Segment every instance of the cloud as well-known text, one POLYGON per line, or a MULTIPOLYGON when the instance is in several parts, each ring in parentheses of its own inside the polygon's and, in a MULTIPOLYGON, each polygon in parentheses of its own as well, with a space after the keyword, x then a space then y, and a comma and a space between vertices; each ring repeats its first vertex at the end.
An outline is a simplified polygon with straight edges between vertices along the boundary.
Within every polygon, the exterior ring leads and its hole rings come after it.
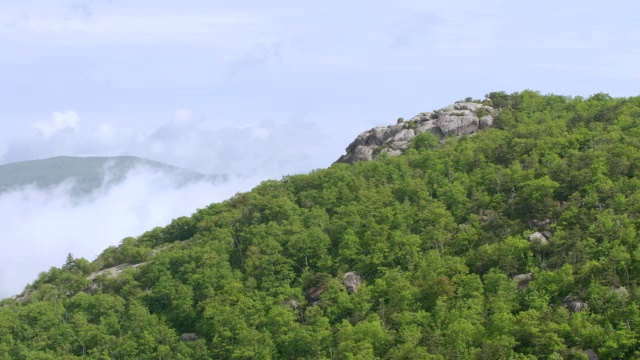
POLYGON ((192 111, 187 109, 179 109, 175 111, 174 117, 175 121, 179 124, 183 124, 187 123, 191 120, 193 119, 194 115, 192 111))
POLYGON ((96 14, 97 7, 104 4, 111 4, 114 0, 77 0, 68 4, 67 13, 68 11, 67 19, 79 19, 88 20, 94 17, 96 14))
POLYGON ((407 47, 413 45, 422 38, 432 33, 435 27, 443 23, 443 19, 435 13, 429 13, 417 12, 405 17, 404 17, 390 25, 390 33, 393 34, 390 44, 390 47, 395 49, 407 47))
POLYGON ((100 156, 133 155, 151 159, 211 174, 271 175, 277 177, 287 174, 305 172, 320 167, 328 166, 339 154, 326 153, 326 141, 332 137, 305 115, 296 115, 285 121, 278 122, 265 119, 245 119, 238 113, 236 121, 208 120, 191 110, 182 108, 175 111, 166 122, 149 129, 135 129, 125 124, 108 121, 96 121, 90 117, 79 126, 79 117, 73 112, 55 113, 51 120, 38 122, 32 126, 38 129, 38 133, 15 136, 7 142, 4 154, 0 153, 0 163, 5 163, 57 156, 100 156))
POLYGON ((254 138, 260 139, 264 139, 268 138, 271 134, 271 131, 267 128, 259 126, 251 126, 250 129, 251 129, 251 133, 254 138))
POLYGON ((278 61, 282 61, 282 44, 278 42, 267 45, 262 45, 247 52, 240 57, 232 61, 227 72, 227 77, 232 77, 246 70, 264 65, 273 60, 278 61))
POLYGON ((68 129, 72 129, 76 133, 80 119, 77 113, 73 111, 69 111, 58 112, 54 112, 50 121, 43 121, 35 122, 32 126, 36 129, 40 130, 45 139, 49 139, 61 131, 68 129))
POLYGON ((271 120, 226 122, 228 125, 221 127, 217 123, 204 120, 192 121, 186 126, 171 121, 145 136, 144 141, 131 143, 130 152, 143 157, 163 160, 170 163, 208 173, 255 174, 276 176, 309 171, 314 168, 327 166, 331 162, 321 163, 322 155, 331 155, 325 153, 327 134, 314 123, 299 117, 278 123, 271 120))
POLYGON ((129 12, 108 12, 95 17, 93 7, 82 2, 59 14, 43 12, 25 13, 8 17, 0 15, 0 23, 5 23, 4 27, 0 26, 0 40, 28 40, 34 42, 61 45, 89 45, 94 46, 104 44, 144 44, 191 43, 205 45, 211 47, 220 46, 231 47, 238 43, 241 47, 250 40, 268 40, 257 32, 259 24, 267 21, 258 15, 245 12, 213 12, 185 13, 175 12, 155 13, 143 10, 139 13, 129 12), (229 38, 228 33, 247 35, 254 32, 258 34, 252 38, 229 38))
POLYGON ((176 188, 176 180, 164 174, 141 167, 130 172, 125 181, 112 188, 99 190, 96 195, 79 202, 68 196, 73 183, 64 184, 52 189, 40 189, 28 187, 0 195, 0 226, 3 230, 3 248, 0 254, 0 299, 20 293, 26 284, 32 282, 41 271, 45 271, 54 266, 61 266, 68 253, 92 260, 106 247, 117 244, 125 237, 138 235, 157 226, 164 226, 177 217, 191 214, 197 209, 228 198, 239 191, 247 191, 260 182, 260 178, 235 178, 231 181, 220 184, 202 182, 176 188))
POLYGON ((113 124, 108 122, 104 122, 99 124, 96 133, 98 138, 99 138, 106 141, 113 139, 115 132, 113 124))

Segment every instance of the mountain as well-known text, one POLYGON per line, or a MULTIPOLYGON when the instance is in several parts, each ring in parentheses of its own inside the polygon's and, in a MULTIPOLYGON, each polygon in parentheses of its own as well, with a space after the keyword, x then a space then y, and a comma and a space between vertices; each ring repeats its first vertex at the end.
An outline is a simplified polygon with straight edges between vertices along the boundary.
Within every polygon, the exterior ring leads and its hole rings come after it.
POLYGON ((223 181, 227 178, 223 175, 206 175, 193 171, 150 160, 131 156, 101 157, 77 157, 62 156, 45 159, 26 161, 0 165, 0 193, 13 189, 29 185, 33 185, 42 188, 46 188, 60 185, 66 182, 73 181, 73 194, 85 194, 98 189, 105 185, 107 187, 120 182, 134 169, 143 169, 171 176, 175 180, 177 185, 200 181, 223 181))
POLYGON ((587 98, 551 95, 527 91, 510 94, 498 92, 487 94, 494 110, 491 127, 463 136, 417 133, 396 156, 382 155, 375 160, 333 164, 330 168, 263 182, 253 190, 209 206, 109 248, 92 261, 69 255, 61 266, 42 273, 20 296, 0 301, 0 358, 15 359, 158 359, 631 359, 640 357, 640 97, 616 98, 600 93, 587 98))

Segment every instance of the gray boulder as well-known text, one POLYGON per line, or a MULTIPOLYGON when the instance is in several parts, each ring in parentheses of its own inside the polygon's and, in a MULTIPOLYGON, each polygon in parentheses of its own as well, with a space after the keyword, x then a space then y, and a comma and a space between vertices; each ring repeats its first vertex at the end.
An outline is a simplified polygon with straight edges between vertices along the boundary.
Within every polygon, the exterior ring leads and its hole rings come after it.
POLYGON ((580 312, 584 311, 588 309, 588 305, 585 301, 575 300, 568 304, 567 303, 567 308, 572 312, 580 312))
POLYGON ((290 307, 295 310, 297 310, 300 305, 300 303, 294 299, 290 299, 286 301, 285 300, 284 304, 290 307))
POLYGON ((529 273, 516 275, 512 278, 517 284, 517 289, 520 291, 524 290, 528 287, 529 283, 529 282, 533 280, 533 273, 529 273))
POLYGON ((551 223, 551 220, 549 219, 542 220, 532 219, 528 219, 527 222, 528 226, 533 229, 542 228, 544 229, 545 228, 551 223))
POLYGON ((373 159, 373 150, 377 147, 372 147, 364 145, 357 145, 353 151, 345 155, 341 156, 337 162, 340 162, 352 164, 359 161, 369 161, 373 159))
POLYGON ((456 102, 453 106, 453 110, 461 110, 476 111, 480 108, 484 108, 484 105, 480 103, 470 102, 456 102))
POLYGON ((481 129, 482 130, 492 126, 493 125, 493 121, 494 119, 492 115, 486 115, 481 118, 480 117, 479 129, 481 129))
POLYGON ((568 310, 572 312, 580 312, 585 311, 589 308, 587 302, 578 299, 573 297, 574 296, 567 296, 564 300, 565 308, 566 306, 568 310))
POLYGON ((354 272, 348 272, 344 274, 343 279, 343 283, 348 293, 354 293, 358 291, 358 287, 359 287, 362 281, 361 277, 356 273, 354 272))
POLYGON ((32 289, 26 289, 24 292, 14 298, 16 302, 24 302, 28 301, 32 292, 32 289))
POLYGON ((436 124, 445 136, 450 135, 460 136, 475 133, 479 127, 479 119, 475 115, 468 111, 461 111, 459 112, 453 112, 444 114, 436 120, 436 124))
POLYGON ((95 283, 91 283, 90 285, 83 290, 83 292, 90 294, 95 294, 97 291, 99 287, 99 285, 95 283))
POLYGON ((544 245, 548 244, 548 239, 540 232, 535 232, 529 236, 528 240, 533 244, 540 245, 544 245))
POLYGON ((180 337, 180 341, 185 342, 190 342, 199 340, 199 336, 195 333, 183 333, 180 337))
POLYGON ((385 148, 381 150, 380 154, 386 153, 389 156, 394 156, 401 155, 402 153, 401 149, 397 149, 385 148))
POLYGON ((389 139, 384 142, 386 143, 403 142, 407 142, 414 137, 415 137, 415 133, 413 129, 403 129, 397 133, 393 138, 389 138, 389 139))
POLYGON ((589 349, 585 351, 586 356, 587 354, 587 359, 590 360, 599 360, 599 357, 596 352, 592 349, 589 349))
POLYGON ((322 294, 323 294, 326 289, 323 285, 322 287, 316 287, 308 289, 304 292, 305 297, 308 303, 312 306, 318 305, 322 294))

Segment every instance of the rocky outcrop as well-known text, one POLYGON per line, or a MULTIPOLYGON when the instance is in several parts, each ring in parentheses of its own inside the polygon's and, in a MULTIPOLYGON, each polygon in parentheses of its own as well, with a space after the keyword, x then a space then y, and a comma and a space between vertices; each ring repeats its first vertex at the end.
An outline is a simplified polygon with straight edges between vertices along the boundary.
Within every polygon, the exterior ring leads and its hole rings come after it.
POLYGON ((599 360, 599 357, 596 352, 593 349, 589 349, 585 351, 585 355, 586 355, 588 360, 599 360))
POLYGON ((517 285, 517 289, 520 291, 525 290, 533 279, 533 273, 530 272, 530 273, 515 275, 513 278, 517 285))
POLYGON ((32 293, 32 289, 26 289, 24 292, 14 298, 15 301, 20 302, 24 302, 28 301, 31 294, 32 293))
POLYGON ((545 245, 548 244, 548 240, 551 236, 551 234, 545 231, 546 232, 535 232, 528 237, 528 240, 533 244, 541 245, 545 245), (547 233, 547 235, 544 234, 547 233), (546 236, 549 235, 549 237, 546 236))
POLYGON ((326 288, 323 286, 319 287, 316 287, 308 289, 304 292, 305 297, 308 303, 312 306, 318 305, 322 294, 325 292, 326 288))
POLYGON ((107 275, 107 278, 113 278, 117 276, 125 270, 132 268, 136 268, 145 264, 146 263, 140 263, 138 264, 121 264, 114 267, 105 269, 91 274, 86 278, 89 280, 94 280, 99 276, 105 274, 107 275))
POLYGON ((545 229, 551 224, 551 220, 549 219, 542 220, 532 219, 528 219, 527 222, 529 227, 533 229, 545 229))
POLYGON ((362 281, 361 277, 356 273, 354 272, 348 272, 344 274, 343 279, 343 284, 345 288, 348 293, 354 293, 358 291, 358 287, 359 287, 362 281))
POLYGON ((99 286, 96 282, 92 283, 83 290, 83 292, 90 294, 95 294, 99 288, 99 286))
POLYGON ((288 306, 294 310, 297 310, 300 305, 300 303, 294 299, 289 299, 284 302, 284 305, 288 306))
POLYGON ((367 161, 375 159, 381 154, 386 154, 390 156, 399 155, 407 148, 410 140, 420 133, 429 132, 437 136, 441 139, 447 136, 459 136, 471 134, 492 125, 495 114, 495 109, 485 103, 469 102, 458 102, 454 104, 436 111, 420 113, 407 121, 399 121, 396 125, 377 127, 362 133, 346 148, 346 155, 341 156, 336 162, 353 164, 358 161, 367 161))
POLYGON ((199 340, 199 336, 195 333, 183 333, 180 337, 180 341, 185 342, 190 342, 199 340))
POLYGON ((581 300, 573 297, 571 296, 567 296, 564 300, 564 304, 567 309, 572 312, 580 312, 584 311, 588 309, 588 305, 587 302, 581 300))

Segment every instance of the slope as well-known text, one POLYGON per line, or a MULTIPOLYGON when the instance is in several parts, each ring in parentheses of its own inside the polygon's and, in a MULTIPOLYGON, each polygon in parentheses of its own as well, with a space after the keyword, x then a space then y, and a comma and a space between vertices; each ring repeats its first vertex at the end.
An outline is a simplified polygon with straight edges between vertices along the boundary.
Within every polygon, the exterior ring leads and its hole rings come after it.
POLYGON ((489 94, 494 106, 501 109, 494 119, 494 127, 465 137, 438 138, 427 132, 414 137, 403 155, 349 165, 341 163, 304 175, 289 176, 279 181, 265 181, 255 189, 198 211, 105 250, 94 262, 69 256, 63 266, 42 274, 19 298, 3 300, 0 307, 0 358, 74 359, 79 358, 263 359, 278 358, 327 359, 535 359, 639 358, 640 354, 640 242, 637 234, 640 218, 640 98, 614 98, 600 93, 587 99, 525 92, 489 94))

